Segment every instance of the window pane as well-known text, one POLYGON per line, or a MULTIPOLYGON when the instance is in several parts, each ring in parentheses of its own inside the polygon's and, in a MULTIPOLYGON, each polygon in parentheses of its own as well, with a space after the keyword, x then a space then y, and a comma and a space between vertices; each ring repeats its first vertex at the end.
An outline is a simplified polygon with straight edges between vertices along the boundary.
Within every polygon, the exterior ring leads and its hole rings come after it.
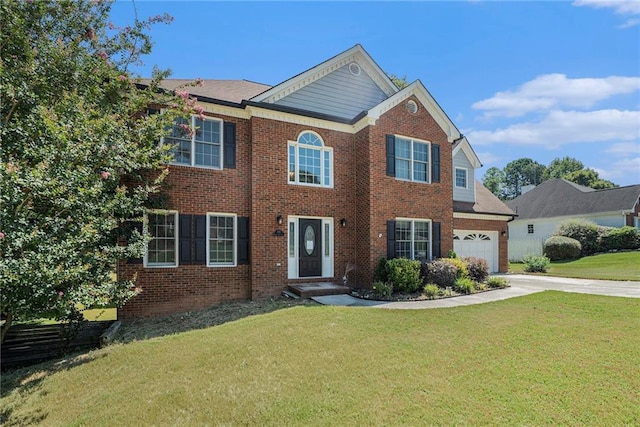
POLYGON ((467 182, 466 175, 466 170, 464 169, 456 169, 456 186, 461 187, 466 187, 466 180, 467 182))
POLYGON ((413 146, 414 150, 413 157, 415 161, 426 162, 428 161, 428 145, 423 143, 414 142, 413 146))
POLYGON ((209 216, 209 264, 233 264, 234 260, 234 250, 235 246, 234 231, 234 217, 230 216, 209 216))
POLYGON ((413 176, 413 180, 415 181, 426 182, 427 180, 427 165, 426 163, 422 163, 414 162, 413 176))
POLYGON ((396 158, 411 159, 411 141, 400 138, 396 138, 395 145, 395 152, 396 158))
POLYGON ((323 145, 320 139, 315 135, 311 133, 307 132, 304 132, 298 139, 298 143, 302 144, 315 146, 320 147, 324 146, 323 145))
POLYGON ((215 145, 207 143, 203 143, 195 142, 195 164, 201 166, 220 167, 220 145, 215 145))
POLYGON ((410 165, 410 161, 408 160, 403 160, 396 157, 395 164, 395 174, 396 178, 405 179, 410 179, 410 171, 409 167, 410 165))
POLYGON ((220 136, 220 122, 212 120, 203 120, 199 118, 195 118, 195 125, 196 126, 195 133, 195 140, 203 142, 215 143, 219 144, 221 139, 220 136))
POLYGON ((295 224, 296 223, 293 222, 289 223, 289 257, 292 257, 291 258, 295 257, 295 236, 296 238, 295 229, 295 224))
POLYGON ((320 150, 302 148, 299 148, 299 182, 304 183, 320 184, 320 150))
POLYGON ((295 181, 295 150, 296 150, 295 146, 291 145, 290 147, 289 145, 289 181, 295 181))
POLYGON ((325 224, 324 227, 324 240, 325 252, 325 256, 330 256, 330 247, 329 224, 325 224))
POLYGON ((149 233, 151 234, 152 238, 147 247, 147 263, 159 265, 175 265, 176 261, 176 233, 175 214, 169 214, 165 215, 163 214, 151 213, 147 215, 147 224, 149 233))

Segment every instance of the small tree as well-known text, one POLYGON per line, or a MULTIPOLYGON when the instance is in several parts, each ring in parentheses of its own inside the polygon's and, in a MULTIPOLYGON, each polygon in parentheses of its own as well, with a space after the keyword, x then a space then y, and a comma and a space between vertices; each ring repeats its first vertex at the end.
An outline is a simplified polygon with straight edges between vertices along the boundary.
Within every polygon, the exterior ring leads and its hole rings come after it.
POLYGON ((152 47, 147 33, 151 24, 170 21, 169 16, 157 16, 144 21, 136 19, 131 27, 117 29, 107 21, 111 2, 75 1, 0 1, 2 21, 0 36, 1 63, 0 150, 0 306, 3 320, 2 339, 14 319, 45 317, 60 319, 78 318, 80 306, 121 304, 135 292, 133 281, 117 281, 113 273, 118 259, 142 256, 147 238, 124 227, 127 221, 142 218, 149 195, 156 191, 166 174, 163 170, 168 158, 168 148, 159 146, 158 140, 177 115, 188 113, 195 102, 185 93, 159 94, 158 83, 168 73, 156 71, 147 90, 140 88, 128 70, 129 64, 137 63, 152 47), (145 115, 146 108, 154 103, 166 106, 166 114, 145 115), (117 242, 119 236, 129 237, 130 246, 119 246, 117 242), (123 179, 142 183, 129 189, 121 183, 123 179))

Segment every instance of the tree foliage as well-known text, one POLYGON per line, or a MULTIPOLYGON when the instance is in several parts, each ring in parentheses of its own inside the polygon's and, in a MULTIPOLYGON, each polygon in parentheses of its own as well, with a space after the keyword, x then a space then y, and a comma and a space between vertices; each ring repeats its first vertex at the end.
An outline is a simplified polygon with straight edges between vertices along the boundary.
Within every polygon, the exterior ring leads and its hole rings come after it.
POLYGON ((134 282, 117 280, 114 273, 117 259, 142 256, 148 238, 126 227, 127 221, 141 219, 149 196, 157 190, 165 175, 164 166, 168 159, 168 148, 159 146, 158 141, 175 116, 189 111, 189 97, 158 92, 158 83, 169 73, 156 71, 147 89, 140 88, 127 68, 152 49, 148 31, 152 24, 171 21, 168 16, 158 16, 144 20, 135 19, 131 27, 117 28, 108 22, 110 2, 76 1, 9 1, 0 2, 2 25, 0 33, 1 120, 0 177, 0 305, 3 321, 2 338, 13 320, 46 317, 62 320, 79 318, 79 308, 110 304, 120 304, 135 293, 134 282), (167 107, 167 114, 145 115, 145 110, 152 102, 167 107), (131 244, 123 247, 117 243, 119 237, 128 237, 131 244), (125 186, 123 180, 140 184, 125 186))
POLYGON ((584 167, 582 162, 574 158, 566 156, 562 158, 554 158, 547 167, 529 158, 521 158, 508 163, 503 170, 493 166, 487 170, 482 179, 484 185, 495 195, 503 200, 513 199, 521 194, 523 186, 531 184, 537 185, 547 180, 561 178, 578 184, 596 189, 612 188, 618 186, 612 182, 601 179, 597 171, 584 167))
POLYGON ((387 76, 389 77, 389 78, 398 88, 399 89, 403 89, 406 87, 410 84, 405 76, 399 77, 401 76, 396 76, 395 74, 391 74, 387 76))

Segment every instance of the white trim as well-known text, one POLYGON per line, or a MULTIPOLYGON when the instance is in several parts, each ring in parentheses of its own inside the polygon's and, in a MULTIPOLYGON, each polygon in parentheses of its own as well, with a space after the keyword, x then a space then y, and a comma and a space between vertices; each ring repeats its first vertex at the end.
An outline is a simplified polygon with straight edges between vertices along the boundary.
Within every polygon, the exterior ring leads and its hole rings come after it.
MULTIPOLYGON (((433 220, 424 218, 416 218, 396 217, 394 220, 397 226, 397 221, 407 221, 411 223, 411 252, 414 260, 415 260, 414 247, 415 240, 414 239, 414 232, 415 234, 414 223, 417 222, 427 222, 429 225, 428 255, 427 257, 428 261, 433 259, 433 220)), ((395 240, 395 236, 393 236, 394 241, 398 242, 395 240)))
POLYGON ((513 215, 507 215, 485 214, 480 214, 466 213, 454 212, 453 214, 454 220, 455 218, 462 219, 470 219, 487 220, 506 221, 504 222, 510 221, 513 215))
MULTIPOLYGON (((431 184, 431 177, 432 161, 433 163, 431 148, 432 142, 402 135, 394 134, 394 145, 397 141, 397 138, 399 138, 410 141, 411 145, 410 159, 408 159, 410 163, 410 169, 409 171, 410 175, 409 179, 397 177, 397 169, 396 172, 396 180, 419 183, 424 184, 431 184), (414 142, 427 145, 427 156, 428 156, 426 176, 426 181, 417 180, 413 178, 414 154, 414 148, 413 146, 414 142)), ((397 150, 395 150, 394 161, 399 158, 397 154, 397 150)), ((407 160, 407 159, 400 157, 401 160, 407 160)))
POLYGON ((287 176, 287 183, 290 185, 294 185, 307 186, 321 188, 334 188, 334 164, 333 147, 328 147, 321 136, 316 132, 309 130, 303 130, 298 135, 296 141, 287 141, 287 162, 286 166, 287 176), (300 160, 299 159, 299 148, 302 146, 307 149, 314 149, 320 152, 320 184, 308 183, 298 181, 299 175, 300 160), (322 144, 320 147, 307 145, 299 142, 300 137, 305 133, 310 133, 318 138, 322 144), (294 181, 290 181, 289 160, 289 150, 293 146, 295 159, 294 181), (325 153, 327 153, 329 157, 329 184, 324 184, 326 177, 324 167, 325 153))
POLYGON ((238 240, 237 235, 238 231, 237 220, 237 214, 216 212, 206 212, 206 266, 215 268, 226 267, 237 267, 237 252, 238 240), (210 218, 214 216, 217 217, 229 217, 233 218, 233 263, 213 263, 210 259, 210 242, 211 238, 210 233, 211 228, 210 225, 210 218))
POLYGON ((335 250, 335 234, 334 219, 331 217, 305 216, 291 215, 287 217, 287 237, 286 241, 287 249, 287 279, 312 279, 315 277, 299 277, 299 219, 317 219, 321 220, 321 233, 322 237, 321 242, 322 276, 317 276, 314 278, 330 278, 334 277, 335 250), (329 225, 329 256, 325 256, 325 225, 329 225), (294 236, 293 240, 294 246, 294 252, 291 257, 290 249, 291 235, 289 234, 291 229, 291 224, 293 224, 294 236))
POLYGON ((452 159, 461 149, 471 164, 475 168, 479 168, 483 166, 478 157, 465 136, 463 136, 460 142, 456 144, 452 151, 452 159))
MULTIPOLYGON (((455 167, 454 176, 454 185, 456 188, 467 189, 468 189, 469 177, 468 169, 463 167, 459 167, 457 166, 455 167), (465 172, 465 185, 463 186, 459 186, 457 182, 457 170, 461 170, 465 172)), ((475 196, 474 199, 475 201, 475 196)))
MULTIPOLYGON (((178 211, 174 210, 163 210, 157 209, 155 210, 150 210, 143 215, 143 230, 148 233, 148 214, 162 215, 167 216, 173 214, 175 227, 174 237, 175 243, 174 242, 175 263, 171 264, 165 263, 149 263, 148 258, 148 243, 143 258, 143 268, 175 268, 179 266, 179 220, 178 211)), ((150 243, 153 237, 149 242, 150 243)))

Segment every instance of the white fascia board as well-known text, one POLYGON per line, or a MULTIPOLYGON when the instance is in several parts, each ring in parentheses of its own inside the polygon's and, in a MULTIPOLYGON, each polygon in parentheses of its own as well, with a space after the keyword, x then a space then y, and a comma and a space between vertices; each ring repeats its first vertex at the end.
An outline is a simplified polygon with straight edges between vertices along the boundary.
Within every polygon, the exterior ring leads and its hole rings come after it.
POLYGON ((482 167, 482 163, 480 161, 478 157, 465 136, 463 136, 459 144, 457 144, 452 153, 452 159, 461 149, 465 155, 474 168, 478 168, 482 167))
POLYGON ((449 142, 453 142, 461 137, 460 132, 424 86, 420 80, 416 80, 408 86, 374 107, 368 111, 368 116, 376 120, 382 115, 407 99, 412 95, 416 96, 423 106, 436 121, 441 128, 446 133, 449 142))
POLYGON ((464 213, 454 212, 453 215, 454 218, 463 219, 487 220, 491 220, 508 222, 513 216, 498 215, 492 214, 480 214, 464 213))
POLYGON ((585 213, 551 217, 543 217, 524 219, 519 219, 516 217, 513 222, 516 223, 526 223, 549 222, 560 222, 572 219, 583 219, 590 220, 591 218, 607 216, 622 216, 633 213, 633 210, 617 210, 615 211, 601 212, 585 213))
POLYGON ((399 90, 384 72, 380 68, 367 53, 362 46, 358 44, 342 53, 292 78, 281 83, 251 99, 251 101, 260 102, 273 103, 327 75, 341 67, 355 61, 371 78, 387 96, 391 96, 399 90))

